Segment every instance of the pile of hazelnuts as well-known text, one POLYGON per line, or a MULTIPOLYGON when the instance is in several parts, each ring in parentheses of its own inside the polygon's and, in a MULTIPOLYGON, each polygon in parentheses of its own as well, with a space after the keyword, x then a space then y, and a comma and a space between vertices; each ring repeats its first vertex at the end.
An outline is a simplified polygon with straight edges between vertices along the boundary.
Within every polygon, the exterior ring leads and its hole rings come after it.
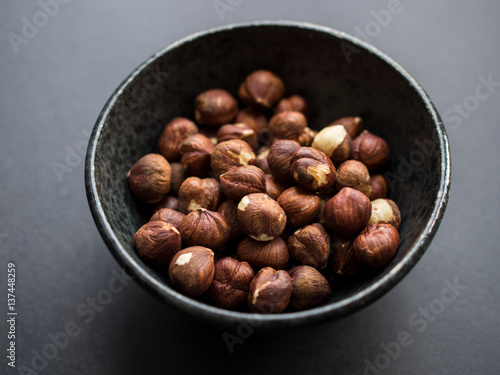
POLYGON ((204 296, 221 308, 262 313, 280 313, 287 309, 298 310, 308 309, 324 302, 332 293, 329 274, 356 275, 370 269, 381 269, 395 256, 399 243, 400 212, 396 204, 387 197, 387 182, 380 172, 389 160, 389 148, 384 139, 364 129, 362 118, 343 116, 318 132, 308 127, 308 104, 299 94, 284 98, 285 87, 282 80, 270 71, 259 70, 249 74, 239 88, 238 95, 244 109, 239 109, 238 102, 229 92, 222 89, 212 89, 199 94, 194 103, 194 122, 186 118, 175 118, 167 124, 158 141, 158 153, 147 154, 133 165, 127 176, 131 191, 138 200, 155 206, 152 218, 135 233, 134 244, 140 257, 153 264, 167 267, 171 286, 181 293, 194 298, 204 296))

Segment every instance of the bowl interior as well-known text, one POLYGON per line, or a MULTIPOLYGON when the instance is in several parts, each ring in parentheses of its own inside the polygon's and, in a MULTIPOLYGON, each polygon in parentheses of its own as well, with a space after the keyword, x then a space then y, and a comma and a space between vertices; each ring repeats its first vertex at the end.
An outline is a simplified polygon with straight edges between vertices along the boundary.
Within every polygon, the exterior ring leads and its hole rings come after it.
POLYGON ((373 48, 333 30, 303 24, 277 23, 263 23, 221 28, 189 37, 169 47, 151 58, 131 75, 114 94, 101 114, 91 139, 87 163, 87 185, 91 207, 98 226, 112 252, 122 264, 138 276, 138 281, 156 292, 162 298, 197 315, 216 322, 231 323, 243 318, 253 319, 253 315, 224 311, 184 297, 169 288, 164 273, 145 264, 136 254, 131 241, 135 231, 148 220, 151 212, 132 198, 126 180, 127 170, 144 154, 156 151, 156 141, 166 123, 175 116, 193 117, 193 103, 197 94, 213 87, 225 88, 236 95, 239 84, 249 72, 260 68, 272 70, 284 80, 287 94, 299 93, 305 97, 311 108, 310 128, 320 129, 337 118, 349 115, 361 115, 368 129, 386 139, 391 149, 391 162, 386 174, 391 191, 390 196, 399 206, 402 214, 401 245, 395 258, 381 271, 368 276, 339 282, 335 293, 325 305, 303 313, 290 313, 264 317, 264 324, 290 325, 316 321, 328 316, 344 314, 369 302, 387 290, 406 274, 425 250, 438 224, 446 203, 449 180, 449 163, 446 136, 438 117, 425 94, 406 72, 373 48))

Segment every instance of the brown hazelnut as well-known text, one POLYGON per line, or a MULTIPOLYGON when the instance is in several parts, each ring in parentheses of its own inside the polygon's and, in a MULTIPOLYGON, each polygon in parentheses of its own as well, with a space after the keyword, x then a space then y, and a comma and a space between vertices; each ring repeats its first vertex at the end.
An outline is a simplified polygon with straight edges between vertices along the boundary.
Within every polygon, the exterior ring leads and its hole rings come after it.
POLYGON ((173 195, 178 195, 179 190, 182 183, 185 180, 186 176, 185 170, 181 163, 177 162, 172 162, 174 163, 170 163, 171 169, 171 186, 170 191, 169 193, 173 195))
POLYGON ((255 193, 244 196, 238 205, 237 214, 241 229, 249 236, 258 241, 270 241, 278 237, 283 231, 286 225, 287 221, 285 213, 278 203, 272 199, 267 194, 259 193, 255 193))
POLYGON ((366 225, 370 218, 372 209, 370 200, 366 195, 357 190, 348 187, 343 189, 326 203, 323 214, 326 226, 331 229, 334 233, 347 237, 352 237, 359 233, 366 225))
POLYGON ((290 172, 290 164, 292 155, 301 147, 299 143, 295 141, 287 140, 278 140, 273 144, 269 150, 268 157, 268 165, 271 170, 273 175, 280 180, 284 182, 292 182, 293 178, 290 172))
POLYGON ((345 128, 351 139, 353 139, 359 135, 364 129, 363 120, 359 117, 355 117, 352 116, 348 117, 343 117, 338 119, 330 124, 331 125, 343 125, 345 128))
POLYGON ((354 253, 353 244, 353 240, 343 237, 339 235, 333 234, 330 239, 331 240, 330 265, 331 270, 340 275, 355 275, 364 270, 365 266, 358 261, 354 253))
POLYGON ((318 133, 317 131, 313 130, 308 127, 306 127, 303 132, 299 135, 297 140, 301 146, 311 146, 312 143, 315 137, 318 133))
POLYGON ((320 203, 320 198, 316 195, 298 187, 293 187, 284 191, 277 200, 278 204, 282 207, 286 214, 288 224, 293 227, 301 227, 310 224, 314 219, 319 209, 320 203))
POLYGON ((307 118, 309 114, 309 110, 308 105, 305 99, 299 95, 293 95, 289 97, 281 99, 276 106, 276 112, 280 113, 281 112, 287 112, 292 111, 301 112, 307 118))
POLYGON ((211 167, 216 176, 218 177, 232 168, 247 165, 254 165, 256 162, 256 157, 249 145, 245 141, 234 139, 232 140, 222 142, 217 145, 212 153, 211 162, 211 167))
POLYGON ((238 112, 238 106, 236 101, 230 93, 221 89, 212 89, 199 94, 195 101, 195 118, 198 123, 204 125, 217 127, 224 124, 230 123, 236 116, 238 112))
POLYGON ((181 250, 181 237, 179 232, 172 224, 162 221, 153 221, 145 224, 136 232, 133 239, 135 247, 140 257, 159 265, 167 265, 175 254, 181 250))
POLYGON ((358 161, 354 160, 347 160, 338 167, 337 172, 336 188, 340 190, 345 187, 349 187, 360 191, 368 197, 372 196, 371 195, 371 181, 370 176, 368 170, 364 164, 358 161))
POLYGON ((269 123, 269 128, 277 139, 284 139, 293 140, 297 141, 299 136, 303 133, 307 126, 307 121, 305 117, 302 113, 298 112, 282 112, 277 114, 272 117, 269 123))
POLYGON ((277 200, 280 195, 285 191, 287 187, 284 185, 271 174, 267 174, 265 175, 266 179, 266 194, 270 196, 272 199, 277 200))
POLYGON ((265 267, 258 272, 252 281, 250 285, 248 297, 248 305, 253 312, 272 314, 284 311, 288 305, 292 292, 292 279, 286 271, 281 270, 277 271, 270 267, 265 267))
POLYGON ((394 226, 387 224, 373 224, 365 228, 355 239, 353 245, 356 257, 360 262, 374 268, 380 268, 385 266, 389 261, 393 259, 397 251, 400 238, 397 230, 394 226))
POLYGON ((250 284, 254 277, 254 272, 251 266, 246 262, 240 262, 230 257, 225 257, 218 260, 215 264, 215 270, 212 283, 208 291, 211 298, 217 306, 227 309, 234 309, 242 305, 247 299, 250 284))
POLYGON ((138 199, 146 203, 157 203, 169 192, 171 184, 171 168, 169 163, 161 154, 147 154, 137 161, 128 172, 127 177, 130 189, 133 195, 138 199))
POLYGON ((311 266, 319 269, 323 269, 327 266, 330 250, 330 243, 328 234, 325 229, 321 224, 315 223, 301 228, 294 232, 288 239, 288 248, 292 256, 298 261, 303 264, 311 266))
POLYGON ((218 143, 229 140, 234 139, 239 139, 243 141, 247 142, 252 149, 256 149, 258 146, 258 136, 257 132, 248 125, 243 123, 238 123, 234 124, 228 124, 221 127, 217 133, 217 137, 218 143))
POLYGON ((201 208, 186 215, 182 221, 179 227, 183 243, 192 246, 196 245, 203 246, 216 250, 225 245, 230 240, 230 226, 227 220, 221 214, 201 208))
POLYGON ((237 123, 245 123, 257 132, 257 134, 262 130, 268 126, 268 121, 266 115, 260 111, 252 107, 246 107, 239 111, 235 121, 237 123))
POLYGON ((200 208, 205 208, 212 211, 215 211, 223 197, 219 182, 212 178, 201 179, 197 177, 188 177, 182 184, 179 190, 178 208, 180 212, 186 214, 194 211, 200 208))
POLYGON ((293 268, 288 272, 292 281, 292 293, 289 304, 295 310, 303 310, 311 308, 318 305, 327 299, 332 293, 331 287, 325 277, 318 270, 306 265, 293 268))
POLYGON ((231 169, 220 176, 220 185, 224 194, 230 199, 241 200, 246 195, 253 193, 266 193, 266 178, 264 172, 256 166, 248 165, 250 166, 243 166, 231 169))
POLYGON ((398 207, 395 202, 389 199, 377 199, 372 201, 372 213, 367 225, 376 224, 389 224, 394 226, 398 231, 401 223, 401 215, 398 207))
POLYGON ((171 209, 165 208, 164 208, 157 211, 151 216, 150 221, 150 222, 155 221, 163 221, 168 223, 172 225, 176 228, 178 229, 181 222, 185 215, 180 212, 171 209))
POLYGON ((164 208, 172 209, 173 210, 177 210, 178 208, 178 200, 177 198, 173 196, 167 195, 161 201, 156 204, 154 208, 154 212, 156 212, 161 209, 164 208))
POLYGON ((264 146, 259 149, 259 150, 257 154, 256 161, 256 166, 260 168, 265 174, 270 174, 271 172, 268 162, 267 158, 269 153, 269 147, 265 146, 264 146))
POLYGON ((182 143, 180 151, 181 155, 181 162, 188 175, 200 177, 204 177, 207 176, 210 170, 211 155, 214 149, 214 145, 210 139, 201 134, 196 134, 189 137, 182 143))
POLYGON ((234 240, 239 238, 244 234, 240 228, 238 219, 237 214, 237 205, 238 205, 235 201, 229 200, 225 200, 217 209, 218 213, 225 217, 230 226, 230 233, 231 231, 230 240, 234 240))
POLYGON ((366 165, 369 171, 373 171, 381 168, 390 160, 390 152, 388 144, 381 137, 377 136, 366 130, 364 130, 360 135, 353 140, 352 145, 352 157, 366 165))
POLYGON ((371 182, 371 195, 369 199, 374 200, 382 198, 387 198, 388 193, 388 189, 387 182, 385 178, 382 174, 372 174, 371 176, 370 174, 371 182))
POLYGON ((249 263, 256 268, 271 267, 275 269, 284 269, 288 263, 289 257, 289 253, 286 242, 279 237, 271 241, 264 242, 255 240, 249 237, 247 237, 238 245, 237 254, 238 259, 249 263))
POLYGON ((175 255, 172 260, 169 267, 169 277, 173 288, 186 295, 192 297, 196 297, 208 290, 212 282, 214 274, 214 252, 208 248, 200 246, 193 246, 182 250, 175 255))
POLYGON ((177 117, 172 120, 165 128, 159 138, 158 145, 159 152, 170 162, 180 159, 180 148, 182 143, 190 136, 198 133, 198 129, 195 123, 188 119, 180 117, 177 117))
POLYGON ((316 149, 309 147, 302 147, 293 154, 290 163, 290 171, 297 184, 306 189, 312 191, 322 192, 328 190, 334 185, 336 178, 336 170, 331 160, 322 152, 316 149))
POLYGON ((266 70, 258 70, 247 76, 244 82, 240 87, 239 94, 240 98, 244 103, 255 107, 268 108, 272 108, 277 101, 281 99, 284 93, 284 85, 282 80, 277 76, 271 72, 266 70))
POLYGON ((335 165, 338 165, 349 158, 351 154, 351 140, 344 126, 340 125, 332 125, 324 128, 317 134, 312 143, 312 147, 317 149, 323 152, 332 160, 335 165))

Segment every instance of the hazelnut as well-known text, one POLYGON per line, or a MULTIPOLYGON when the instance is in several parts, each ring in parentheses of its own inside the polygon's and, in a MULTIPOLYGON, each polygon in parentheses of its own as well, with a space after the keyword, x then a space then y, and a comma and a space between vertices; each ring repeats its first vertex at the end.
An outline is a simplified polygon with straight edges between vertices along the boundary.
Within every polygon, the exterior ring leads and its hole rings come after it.
POLYGON ((332 293, 331 287, 325 277, 318 270, 306 265, 293 268, 288 272, 292 281, 292 293, 289 304, 294 310, 303 310, 311 308, 318 305, 327 299, 332 293))
POLYGON ((238 112, 238 106, 236 101, 230 93, 221 89, 212 89, 199 94, 195 101, 195 118, 198 123, 204 125, 217 127, 224 124, 230 123, 236 116, 238 112))
POLYGON ((266 193, 266 178, 264 172, 256 166, 249 165, 251 166, 243 166, 231 169, 220 176, 220 185, 224 194, 230 199, 241 200, 246 195, 253 193, 266 193))
POLYGON ((286 242, 282 239, 278 237, 271 241, 264 242, 255 240, 249 237, 247 237, 238 245, 237 254, 238 259, 249 263, 256 268, 271 267, 275 269, 284 269, 288 263, 289 257, 289 253, 286 242))
POLYGON ((309 110, 308 105, 304 98, 299 95, 293 95, 289 97, 281 99, 276 106, 276 112, 280 113, 281 112, 287 112, 292 111, 301 112, 307 118, 309 114, 309 110))
POLYGON ((277 200, 278 204, 282 207, 286 214, 288 224, 293 227, 301 227, 311 223, 317 214, 320 204, 320 198, 316 195, 298 187, 293 187, 284 191, 277 200))
POLYGON ((352 145, 352 157, 366 165, 369 171, 373 171, 381 168, 390 160, 390 152, 388 144, 381 137, 377 136, 366 130, 364 130, 360 135, 353 140, 352 145))
POLYGON ((214 211, 218 206, 222 198, 222 191, 219 182, 212 178, 201 179, 197 177, 188 177, 182 184, 179 190, 179 194, 178 207, 179 211, 185 214, 192 212, 200 208, 205 208, 214 211))
POLYGON ((189 137, 182 143, 180 151, 181 155, 181 162, 188 175, 200 177, 204 177, 207 176, 210 170, 211 154, 214 149, 214 145, 210 139, 201 134, 196 134, 189 137))
POLYGON ((290 163, 290 171, 297 184, 308 190, 321 192, 329 189, 334 185, 336 178, 336 170, 331 160, 322 152, 316 149, 309 147, 302 147, 293 154, 290 163))
POLYGON ((232 240, 237 239, 244 234, 240 228, 238 219, 237 214, 237 203, 231 200, 226 200, 217 208, 217 212, 225 217, 230 226, 230 239, 232 240))
POLYGON ((133 195, 138 199, 146 203, 157 203, 169 192, 171 184, 171 168, 169 163, 161 154, 147 154, 137 161, 128 172, 127 177, 130 189, 133 195))
POLYGON ((400 238, 397 230, 394 226, 387 224, 374 224, 367 227, 358 235, 354 241, 353 246, 356 257, 358 261, 373 268, 380 268, 385 266, 389 261, 393 259, 397 251, 400 238))
POLYGON ((176 228, 178 229, 181 222, 185 215, 180 212, 167 208, 162 208, 154 213, 150 218, 150 222, 155 221, 163 221, 168 223, 172 225, 176 228))
POLYGON ((318 132, 307 127, 306 127, 302 133, 298 136, 297 140, 301 146, 311 146, 312 143, 315 137, 318 133, 318 132))
POLYGON ((254 272, 251 266, 246 262, 240 262, 230 257, 225 257, 218 260, 215 264, 215 270, 212 283, 208 291, 211 298, 217 306, 227 309, 235 309, 244 303, 247 299, 250 284, 254 276, 254 272))
POLYGON ((269 174, 271 173, 268 162, 269 147, 265 146, 259 149, 256 159, 256 166, 260 168, 264 173, 269 174))
POLYGON ((288 305, 292 292, 292 279, 286 271, 281 270, 277 271, 270 267, 265 267, 258 272, 250 284, 248 299, 248 305, 253 312, 266 313, 279 313, 285 310, 288 305))
POLYGON ((338 165, 349 158, 351 154, 351 140, 344 126, 340 125, 332 125, 324 128, 317 134, 312 143, 312 147, 317 149, 323 152, 332 160, 335 165, 338 165))
POLYGON ((243 123, 237 123, 235 124, 228 124, 221 127, 217 133, 217 137, 218 143, 229 140, 234 139, 239 139, 248 143, 251 148, 256 149, 258 146, 258 136, 257 132, 248 125, 243 123))
POLYGON ((351 139, 353 139, 356 137, 363 131, 364 127, 362 119, 359 117, 355 117, 352 116, 348 117, 342 117, 331 123, 331 125, 343 125, 345 128, 351 139))
POLYGON ((366 195, 357 190, 348 187, 343 189, 326 203, 323 214, 326 226, 332 230, 333 232, 346 237, 352 237, 359 233, 366 225, 370 218, 372 209, 370 200, 366 195))
POLYGON ((186 176, 185 170, 181 163, 177 162, 172 162, 174 163, 170 163, 171 169, 171 183, 170 194, 174 195, 178 195, 179 190, 182 183, 185 180, 186 176))
POLYGON ((212 282, 214 274, 214 252, 208 248, 200 246, 193 246, 180 251, 173 258, 169 267, 169 277, 173 288, 186 295, 192 297, 196 297, 208 290, 212 282))
POLYGON ((266 194, 270 196, 272 199, 277 200, 280 195, 288 188, 279 181, 271 174, 267 174, 265 175, 266 179, 266 194))
POLYGON ((266 115, 260 111, 254 108, 250 107, 246 107, 239 111, 235 121, 237 123, 243 123, 248 125, 258 133, 262 130, 268 126, 268 121, 266 115))
POLYGON ((182 143, 190 136, 198 133, 198 129, 195 123, 188 119, 180 117, 177 117, 172 120, 165 128, 161 134, 158 143, 159 152, 170 162, 180 159, 180 148, 182 143))
POLYGON ((280 180, 284 182, 292 182, 293 178, 290 172, 290 164, 292 155, 301 147, 299 143, 295 141, 287 140, 278 140, 273 144, 269 150, 268 157, 268 165, 271 170, 273 175, 280 180))
POLYGON ((355 275, 364 270, 365 266, 358 261, 354 253, 353 244, 353 239, 348 239, 339 235, 333 234, 331 237, 330 266, 331 270, 340 275, 355 275))
POLYGON ((208 247, 212 249, 218 249, 227 243, 230 238, 230 226, 227 220, 221 214, 201 208, 188 214, 183 218, 179 227, 183 243, 192 246, 196 245, 208 247))
POLYGON ((168 264, 174 255, 181 250, 181 237, 179 232, 173 225, 163 221, 154 221, 144 224, 136 233, 133 239, 135 247, 140 257, 159 265, 164 265, 168 264))
POLYGON ((398 207, 395 202, 389 199, 377 199, 372 201, 372 213, 367 225, 376 224, 389 224, 394 226, 398 231, 401 223, 401 215, 398 207))
POLYGON ((302 113, 298 112, 282 112, 277 114, 272 117, 269 123, 269 128, 277 139, 284 139, 293 140, 297 141, 299 135, 303 133, 307 126, 307 121, 305 117, 302 113))
POLYGON ((330 243, 328 234, 325 229, 321 224, 315 223, 301 228, 294 232, 288 239, 288 248, 292 256, 300 263, 321 269, 327 266, 330 250, 330 243))
POLYGON ((270 241, 278 237, 283 231, 286 225, 287 221, 285 213, 278 203, 265 194, 261 193, 255 193, 244 196, 238 205, 237 214, 241 229, 249 236, 258 241, 270 241))
POLYGON ((225 141, 218 144, 215 148, 212 154, 211 165, 213 171, 216 175, 218 177, 232 168, 247 165, 254 165, 256 161, 255 155, 249 145, 245 141, 235 139, 233 140, 225 141))
POLYGON ((371 195, 369 199, 374 200, 382 198, 387 198, 388 190, 387 182, 385 178, 382 174, 372 174, 371 176, 370 174, 371 180, 371 195))
POLYGON ((277 76, 271 72, 266 70, 258 70, 247 76, 244 82, 240 87, 239 92, 240 99, 246 104, 256 107, 267 108, 272 108, 277 101, 281 99, 284 93, 284 85, 282 80, 277 76))
POLYGON ((355 189, 364 193, 367 197, 371 197, 371 181, 370 176, 368 170, 364 164, 358 161, 354 160, 347 160, 338 167, 337 172, 336 188, 340 190, 345 187, 349 187, 355 189))
POLYGON ((164 208, 168 208, 173 210, 177 210, 178 208, 178 200, 177 198, 173 196, 167 195, 161 201, 156 204, 154 208, 154 212, 156 212, 161 209, 164 208))

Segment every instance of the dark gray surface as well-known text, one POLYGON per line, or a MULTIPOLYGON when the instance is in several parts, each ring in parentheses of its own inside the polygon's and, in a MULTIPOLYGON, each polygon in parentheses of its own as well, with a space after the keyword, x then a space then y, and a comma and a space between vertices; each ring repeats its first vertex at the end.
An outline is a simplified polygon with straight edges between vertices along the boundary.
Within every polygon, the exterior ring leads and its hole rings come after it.
MULTIPOLYGON (((70 1, 15 54, 6 36, 10 31, 21 34, 22 17, 32 17, 41 7, 35 3, 1 0, 0 29, 0 85, 1 91, 0 166, 0 287, 2 352, 6 353, 6 263, 13 260, 17 266, 17 365, 31 366, 34 351, 41 352, 52 336, 62 331, 68 322, 74 321, 81 330, 39 373, 46 374, 226 373, 285 372, 291 374, 316 373, 363 374, 366 360, 373 362, 383 350, 380 345, 395 341, 403 330, 410 333, 412 340, 382 373, 497 374, 500 370, 498 313, 500 306, 498 249, 500 216, 498 159, 500 131, 498 124, 499 86, 459 121, 447 112, 474 94, 482 76, 499 82, 500 3, 493 1, 401 1, 402 9, 370 42, 395 59, 420 82, 444 117, 451 143, 453 166, 453 179, 450 202, 443 223, 426 255, 400 284, 373 305, 345 319, 310 328, 275 335, 251 336, 230 355, 220 331, 194 322, 160 303, 132 282, 88 322, 77 311, 80 304, 106 290, 118 266, 105 247, 91 219, 84 192, 82 159, 74 158, 71 170, 59 181, 53 169, 53 162, 64 163, 69 149, 82 152, 98 113, 116 86, 139 63, 165 45, 192 32, 225 23, 259 19, 293 19, 318 23, 352 33, 375 19, 369 12, 387 9, 388 0, 352 5, 350 1, 286 2, 244 1, 219 17, 211 1, 182 2, 70 1), (421 330, 408 320, 421 308, 436 307, 448 279, 467 287, 421 330)), ((20 373, 7 367, 3 353, 0 359, 0 373, 20 373)))

